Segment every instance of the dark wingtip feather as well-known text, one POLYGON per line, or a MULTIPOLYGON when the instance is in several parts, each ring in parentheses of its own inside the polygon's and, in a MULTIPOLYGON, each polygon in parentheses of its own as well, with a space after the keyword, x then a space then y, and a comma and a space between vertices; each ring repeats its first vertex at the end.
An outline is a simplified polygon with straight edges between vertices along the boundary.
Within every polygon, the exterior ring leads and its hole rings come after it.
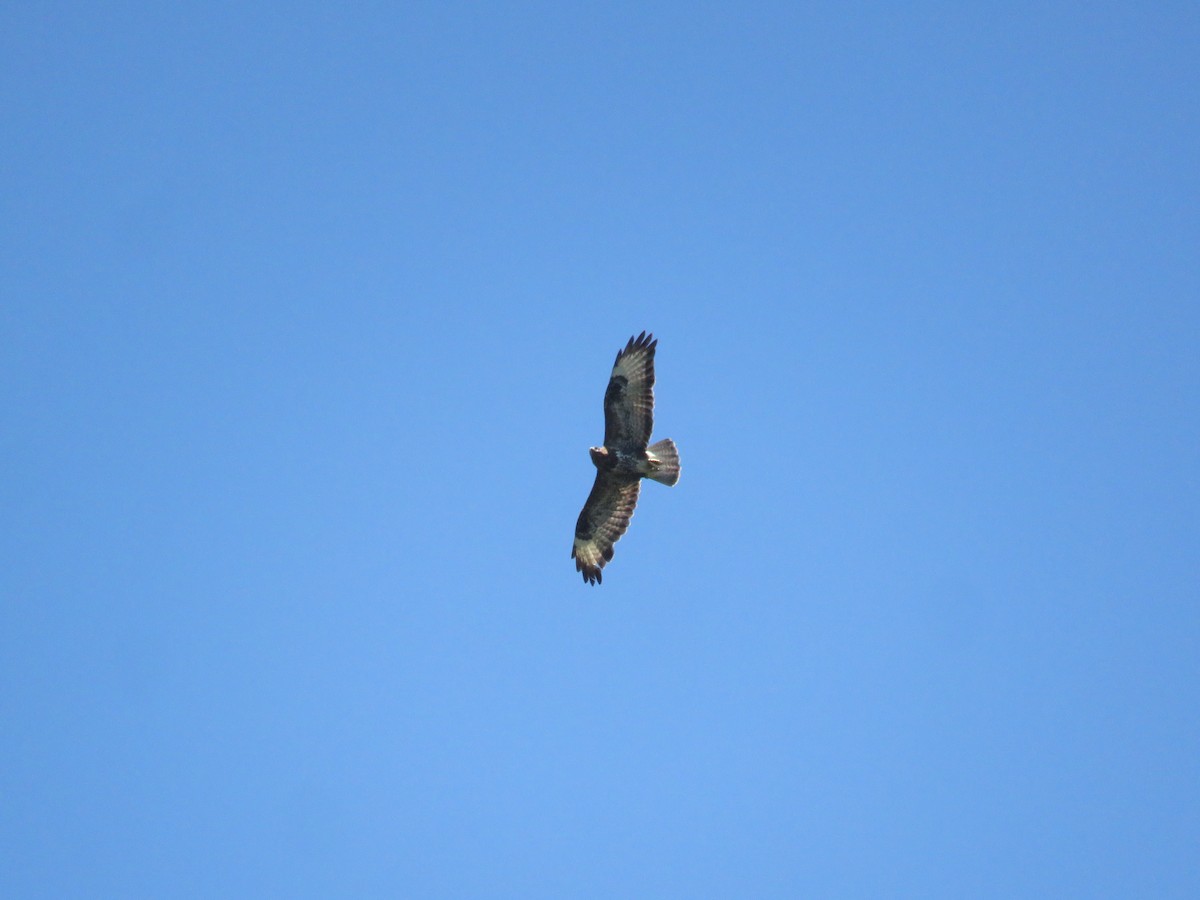
POLYGON ((585 583, 592 584, 599 583, 601 580, 600 568, 586 563, 576 555, 574 547, 572 550, 572 556, 576 561, 576 569, 580 572, 585 583))
POLYGON ((643 350, 652 352, 656 348, 657 342, 652 333, 643 330, 640 334, 630 337, 625 347, 619 350, 614 361, 614 366, 625 355, 635 350, 643 350))

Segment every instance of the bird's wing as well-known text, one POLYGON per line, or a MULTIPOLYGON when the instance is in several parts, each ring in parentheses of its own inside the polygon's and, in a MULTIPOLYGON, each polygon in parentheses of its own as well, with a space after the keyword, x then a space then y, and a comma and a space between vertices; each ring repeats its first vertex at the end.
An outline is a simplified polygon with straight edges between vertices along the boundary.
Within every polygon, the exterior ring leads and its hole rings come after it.
POLYGON ((598 471, 591 491, 577 521, 572 556, 585 581, 593 584, 602 582, 601 569, 613 557, 614 545, 627 529, 639 496, 640 479, 608 472, 598 471))
POLYGON ((644 331, 638 336, 630 339, 625 347, 617 354, 604 399, 605 429, 604 446, 645 449, 652 431, 653 415, 654 356, 657 341, 644 331))

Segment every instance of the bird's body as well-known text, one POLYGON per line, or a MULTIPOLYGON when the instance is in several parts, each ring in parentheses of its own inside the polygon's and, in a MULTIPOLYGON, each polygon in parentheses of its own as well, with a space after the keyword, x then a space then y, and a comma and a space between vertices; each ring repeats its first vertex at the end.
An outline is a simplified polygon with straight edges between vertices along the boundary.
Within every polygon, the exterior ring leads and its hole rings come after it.
POLYGON ((641 478, 647 477, 671 487, 678 481, 680 470, 677 448, 669 438, 648 445, 653 422, 654 357, 657 341, 643 331, 618 352, 604 397, 605 439, 603 446, 590 448, 589 453, 597 471, 595 482, 578 520, 571 554, 585 581, 593 584, 602 582, 601 570, 613 555, 613 546, 627 528, 639 495, 641 478))
POLYGON ((646 451, 632 452, 622 449, 615 449, 611 451, 606 447, 588 449, 592 459, 598 470, 620 476, 653 477, 650 458, 646 451))

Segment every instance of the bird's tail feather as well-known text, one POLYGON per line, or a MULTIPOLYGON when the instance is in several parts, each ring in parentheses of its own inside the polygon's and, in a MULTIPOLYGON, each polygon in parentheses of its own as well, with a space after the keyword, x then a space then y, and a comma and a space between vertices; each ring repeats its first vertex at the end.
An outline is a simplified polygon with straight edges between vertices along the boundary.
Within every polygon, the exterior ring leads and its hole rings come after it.
POLYGON ((658 463, 647 476, 652 479, 669 486, 674 486, 679 480, 681 468, 677 447, 671 439, 663 439, 647 447, 647 453, 650 459, 658 463))

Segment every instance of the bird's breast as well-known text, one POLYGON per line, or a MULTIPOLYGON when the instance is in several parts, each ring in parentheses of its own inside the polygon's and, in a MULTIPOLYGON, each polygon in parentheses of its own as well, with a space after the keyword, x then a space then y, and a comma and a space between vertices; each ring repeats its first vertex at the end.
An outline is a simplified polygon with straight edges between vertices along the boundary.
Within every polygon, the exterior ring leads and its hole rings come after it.
POLYGON ((638 455, 621 450, 617 450, 614 452, 610 450, 613 458, 613 467, 614 471, 621 474, 636 475, 642 474, 642 468, 641 461, 638 455))

